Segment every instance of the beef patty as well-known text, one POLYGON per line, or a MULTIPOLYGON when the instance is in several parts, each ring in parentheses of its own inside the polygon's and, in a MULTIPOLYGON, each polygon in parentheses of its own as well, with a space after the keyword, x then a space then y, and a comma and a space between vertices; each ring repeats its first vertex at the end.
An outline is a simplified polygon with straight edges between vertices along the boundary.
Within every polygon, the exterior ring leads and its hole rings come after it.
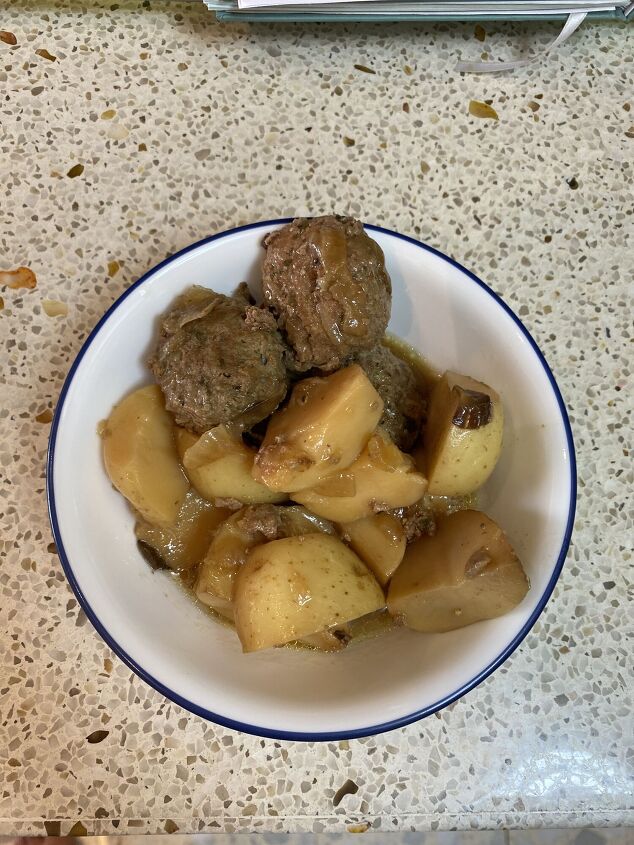
POLYGON ((372 349, 357 354, 354 359, 364 370, 384 402, 384 412, 379 424, 384 428, 398 447, 404 451, 409 451, 413 446, 417 438, 426 408, 426 400, 421 391, 414 373, 407 363, 395 355, 385 346, 379 344, 372 349))
POLYGON ((339 368, 357 351, 374 346, 384 334, 391 311, 391 282, 385 267, 383 253, 379 245, 366 234, 360 222, 348 217, 327 216, 308 219, 300 218, 268 235, 264 242, 266 253, 262 266, 264 300, 277 317, 279 325, 292 350, 291 366, 299 372, 314 368, 329 372, 339 368))
POLYGON ((248 427, 270 415, 285 396, 288 385, 288 377, 284 364, 285 348, 274 319, 269 312, 251 305, 242 288, 233 298, 195 285, 180 296, 162 317, 159 337, 149 365, 164 394, 167 409, 173 414, 177 423, 196 433, 201 433, 220 423, 238 423, 248 427))

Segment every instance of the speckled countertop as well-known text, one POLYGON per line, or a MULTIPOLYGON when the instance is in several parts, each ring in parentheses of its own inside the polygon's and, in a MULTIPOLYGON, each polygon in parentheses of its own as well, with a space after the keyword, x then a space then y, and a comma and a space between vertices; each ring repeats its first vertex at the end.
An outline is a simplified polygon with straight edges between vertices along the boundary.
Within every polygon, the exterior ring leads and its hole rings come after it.
POLYGON ((625 504, 632 476, 627 443, 631 350, 632 242, 634 122, 634 26, 588 24, 549 60, 512 76, 456 76, 452 67, 458 56, 509 58, 550 41, 558 25, 448 26, 218 26, 200 3, 21 0, 3 6, 0 16, 0 269, 28 266, 38 279, 35 289, 2 289, 0 399, 0 833, 340 830, 357 823, 379 830, 630 824, 631 661, 626 663, 628 544, 633 522, 625 504), (542 346, 568 400, 579 453, 580 491, 576 531, 564 575, 540 622, 508 663, 481 686, 434 718, 378 738, 318 745, 266 741, 220 729, 176 707, 139 681, 102 643, 72 596, 51 543, 44 491, 44 465, 50 414, 71 360, 97 318, 132 281, 164 256, 210 233, 252 220, 336 209, 418 236, 475 270, 517 310, 542 346), (469 115, 469 100, 491 101, 498 120, 469 115), (333 796, 349 778, 359 786, 334 808, 333 796), (66 315, 47 316, 44 299, 65 303, 66 315))

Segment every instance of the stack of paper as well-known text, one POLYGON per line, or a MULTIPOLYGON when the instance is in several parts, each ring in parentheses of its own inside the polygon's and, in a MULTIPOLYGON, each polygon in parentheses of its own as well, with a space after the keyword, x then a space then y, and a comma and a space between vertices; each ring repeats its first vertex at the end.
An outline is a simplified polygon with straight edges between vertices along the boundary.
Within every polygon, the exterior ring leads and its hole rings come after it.
POLYGON ((275 20, 407 20, 430 19, 435 20, 470 19, 560 18, 577 13, 592 14, 596 16, 634 19, 634 0, 446 0, 442 3, 437 0, 204 0, 205 4, 222 19, 275 20))

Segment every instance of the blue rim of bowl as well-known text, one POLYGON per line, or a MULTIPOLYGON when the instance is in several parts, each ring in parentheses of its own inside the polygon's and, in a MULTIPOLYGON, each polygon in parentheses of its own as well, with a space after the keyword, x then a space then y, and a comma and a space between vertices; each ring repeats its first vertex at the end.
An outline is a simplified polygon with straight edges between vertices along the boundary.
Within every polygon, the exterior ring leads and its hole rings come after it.
POLYGON ((313 741, 330 741, 367 737, 403 727, 433 714, 457 700, 480 684, 505 662, 520 645, 543 611, 553 591, 562 569, 571 539, 576 507, 577 483, 576 461, 572 431, 562 396, 552 372, 543 354, 527 329, 507 304, 487 285, 460 264, 436 249, 413 238, 379 226, 364 224, 367 230, 386 234, 414 245, 440 258, 459 270, 488 293, 512 319, 529 343, 545 371, 558 404, 566 437, 570 470, 570 499, 567 523, 557 561, 550 579, 537 606, 526 623, 505 649, 485 668, 461 687, 433 704, 407 715, 376 725, 348 730, 318 733, 285 731, 240 722, 206 709, 182 697, 153 677, 128 654, 105 628, 90 606, 77 581, 65 549, 57 516, 53 476, 56 440, 65 399, 75 374, 83 357, 105 323, 131 292, 142 285, 159 270, 179 258, 205 244, 249 230, 282 225, 290 222, 290 217, 253 223, 224 231, 203 239, 166 258, 130 286, 108 309, 85 340, 70 369, 62 388, 56 408, 50 434, 47 461, 47 494, 49 514, 53 535, 64 572, 82 608, 98 633, 123 662, 145 682, 168 699, 192 713, 227 728, 261 737, 280 740, 313 741))

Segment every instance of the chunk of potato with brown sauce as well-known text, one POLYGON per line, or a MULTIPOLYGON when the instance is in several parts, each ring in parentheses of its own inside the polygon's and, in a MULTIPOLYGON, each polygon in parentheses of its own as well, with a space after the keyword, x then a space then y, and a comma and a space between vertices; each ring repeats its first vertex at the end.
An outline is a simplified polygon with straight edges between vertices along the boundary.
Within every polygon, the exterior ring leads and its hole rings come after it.
POLYGON ((474 510, 461 510, 439 520, 436 533, 432 536, 423 536, 408 546, 403 561, 391 579, 387 602, 389 612, 406 626, 422 632, 437 633, 453 630, 479 621, 497 617, 509 611, 523 599, 529 588, 529 583, 518 557, 500 527, 484 513, 474 510))
POLYGON ((447 372, 435 386, 431 396, 428 418, 425 429, 423 443, 414 453, 417 464, 426 475, 429 483, 428 492, 435 495, 458 496, 471 494, 485 483, 492 472, 501 453, 504 421, 502 402, 498 394, 486 384, 454 372, 447 372))
POLYGON ((356 555, 336 537, 320 533, 287 538, 267 543, 252 549, 238 575, 234 595, 236 628, 244 652, 251 652, 297 640, 378 610, 385 605, 383 591, 370 571, 356 555))
POLYGON ((104 463, 109 477, 115 487, 147 521, 155 525, 171 525, 176 521, 189 488, 189 483, 180 465, 175 442, 173 420, 165 408, 162 393, 155 384, 137 390, 124 398, 112 410, 101 432, 104 463))
POLYGON ((339 522, 350 522, 370 516, 375 512, 408 506, 419 500, 426 489, 426 479, 415 467, 412 458, 398 449, 384 431, 377 429, 358 458, 346 469, 325 479, 315 487, 292 493, 290 497, 320 516, 339 522))
POLYGON ((402 521, 393 514, 384 512, 354 521, 339 524, 343 538, 370 569, 383 588, 387 585, 403 558, 407 543, 406 532, 402 521))
MULTIPOLYGON (((253 478, 252 472, 256 451, 245 444, 238 432, 232 432, 224 425, 219 425, 204 433, 183 451, 182 460, 187 475, 200 494, 210 501, 217 499, 234 499, 244 504, 258 504, 284 501, 287 497, 284 493, 275 492, 253 478)), ((182 445, 186 445, 189 432, 179 437, 182 445)))
POLYGON ((235 580, 251 549, 258 545, 282 537, 301 535, 317 532, 334 533, 334 527, 327 521, 311 514, 299 506, 279 507, 268 505, 241 509, 227 518, 217 529, 199 570, 195 591, 199 600, 227 618, 233 618, 233 595, 235 580))
POLYGON ((293 389, 288 405, 271 416, 264 440, 255 459, 253 478, 275 491, 292 492, 313 486, 330 474, 349 465, 357 458, 380 419, 383 409, 383 402, 360 366, 354 364, 325 377, 308 378, 297 383, 293 389))

